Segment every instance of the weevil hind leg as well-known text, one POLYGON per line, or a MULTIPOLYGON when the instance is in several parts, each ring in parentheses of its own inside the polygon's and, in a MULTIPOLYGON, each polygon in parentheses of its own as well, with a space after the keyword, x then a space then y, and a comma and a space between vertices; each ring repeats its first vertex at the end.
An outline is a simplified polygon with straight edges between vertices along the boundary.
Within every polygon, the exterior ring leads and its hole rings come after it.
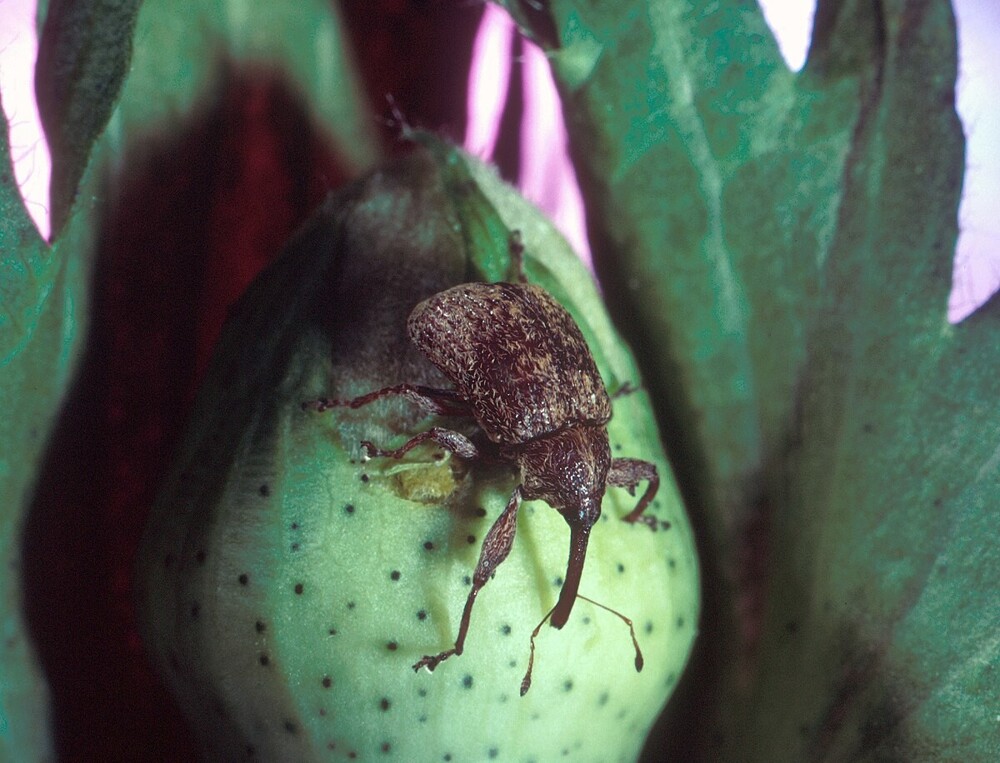
POLYGON ((322 398, 302 403, 302 409, 322 412, 338 407, 358 408, 384 398, 395 396, 403 397, 417 405, 428 413, 447 416, 472 417, 472 409, 468 402, 454 390, 440 389, 406 383, 387 387, 350 399, 338 399, 322 398))
POLYGON ((637 459, 627 458, 614 458, 611 463, 607 478, 607 484, 612 486, 623 487, 633 496, 639 483, 645 480, 648 484, 647 489, 631 512, 622 518, 626 522, 633 523, 640 522, 655 530, 661 525, 655 517, 643 515, 657 493, 659 485, 659 477, 655 465, 649 462, 637 459))
POLYGON ((434 656, 425 656, 412 666, 415 672, 424 667, 433 672, 439 663, 451 656, 462 654, 470 623, 472 609, 479 591, 492 577, 501 563, 506 559, 512 548, 516 530, 517 512, 521 502, 521 485, 514 490, 505 508, 484 538, 478 563, 473 576, 472 588, 469 594, 464 608, 456 641, 453 647, 434 656))
POLYGON ((508 240, 508 248, 511 261, 511 268, 518 283, 527 283, 527 277, 524 268, 524 253, 525 249, 522 234, 520 230, 511 230, 508 240))

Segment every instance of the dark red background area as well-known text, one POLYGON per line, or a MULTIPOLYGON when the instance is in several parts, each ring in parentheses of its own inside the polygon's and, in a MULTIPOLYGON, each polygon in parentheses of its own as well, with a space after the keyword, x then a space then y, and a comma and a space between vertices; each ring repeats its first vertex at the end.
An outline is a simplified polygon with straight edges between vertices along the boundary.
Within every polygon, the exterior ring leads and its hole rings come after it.
MULTIPOLYGON (((135 554, 149 507, 178 439, 199 378, 229 306, 329 191, 349 179, 334 145, 309 122, 305 109, 279 78, 268 72, 229 70, 215 103, 167 139, 139 147, 122 161, 128 172, 108 193, 108 213, 101 225, 89 334, 82 363, 49 447, 25 533, 24 571, 29 624, 52 692, 54 730, 60 761, 180 761, 196 759, 196 750, 175 704, 146 661, 137 632, 131 594, 135 554)), ((475 3, 404 0, 345 2, 345 14, 370 104, 372 129, 390 154, 396 139, 386 95, 390 94, 408 122, 460 139, 464 130, 466 80, 472 40, 483 7, 475 3)))

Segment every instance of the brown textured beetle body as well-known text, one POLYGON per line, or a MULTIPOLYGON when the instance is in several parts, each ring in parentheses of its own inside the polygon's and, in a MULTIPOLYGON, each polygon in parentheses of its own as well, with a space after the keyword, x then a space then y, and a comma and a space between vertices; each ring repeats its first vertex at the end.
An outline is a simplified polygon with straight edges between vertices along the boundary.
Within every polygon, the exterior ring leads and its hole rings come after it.
POLYGON ((453 287, 418 304, 411 313, 406 327, 413 342, 455 384, 458 395, 470 403, 474 417, 492 441, 506 445, 519 445, 571 425, 605 425, 611 416, 610 400, 587 345, 573 318, 544 289, 528 284, 500 283, 469 283, 453 287))
MULTIPOLYGON (((501 458, 517 465, 521 479, 503 512, 485 536, 454 648, 422 659, 413 667, 433 669, 445 658, 462 653, 475 597, 512 550, 517 512, 521 499, 543 499, 562 514, 571 530, 569 561, 559 600, 550 613, 552 626, 560 629, 568 619, 577 595, 591 529, 601 515, 601 504, 607 485, 625 487, 632 494, 640 481, 648 480, 648 489, 624 521, 640 521, 655 529, 655 519, 641 516, 658 489, 658 477, 654 464, 629 458, 612 459, 606 427, 611 415, 611 402, 582 333, 570 314, 542 288, 524 283, 466 283, 441 292, 416 305, 406 326, 413 343, 456 385, 453 391, 404 384, 381 389, 351 400, 320 400, 308 405, 318 411, 337 406, 359 407, 389 395, 403 395, 435 414, 472 417, 498 449, 501 458)), ((461 433, 435 426, 393 451, 384 451, 367 442, 363 443, 371 456, 400 457, 421 442, 431 440, 467 460, 482 456, 474 443, 461 433)), ((530 682, 530 666, 521 690, 523 695, 530 682)), ((637 647, 636 667, 642 667, 637 647)))

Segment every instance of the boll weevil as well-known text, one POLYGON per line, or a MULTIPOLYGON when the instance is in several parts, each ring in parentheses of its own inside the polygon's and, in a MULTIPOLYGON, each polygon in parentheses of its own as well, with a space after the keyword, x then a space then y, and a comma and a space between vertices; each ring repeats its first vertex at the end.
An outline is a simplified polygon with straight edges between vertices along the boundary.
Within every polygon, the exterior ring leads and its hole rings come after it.
MULTIPOLYGON (((402 396, 432 414, 473 419, 488 439, 479 445, 460 432, 438 426, 416 435, 396 450, 383 450, 366 440, 362 444, 370 457, 400 458, 419 444, 430 441, 464 459, 498 461, 516 465, 521 478, 503 511, 485 536, 454 646, 442 652, 421 658, 413 667, 433 670, 445 659, 463 652, 475 598, 513 548, 518 508, 523 500, 544 500, 561 514, 571 529, 568 566, 557 602, 532 633, 532 657, 521 688, 522 696, 529 688, 535 636, 548 618, 557 630, 567 623, 579 590, 591 530, 601 515, 601 504, 607 486, 623 487, 633 495, 640 482, 647 481, 646 491, 623 520, 658 528, 655 518, 643 514, 657 493, 659 479, 655 464, 635 458, 612 458, 606 426, 611 417, 611 400, 582 333, 573 318, 546 290, 526 282, 522 272, 520 236, 516 233, 511 236, 511 253, 518 271, 519 282, 465 283, 445 290, 417 304, 408 317, 407 332, 412 342, 455 386, 450 390, 405 383, 379 389, 349 400, 319 399, 302 405, 317 412, 339 407, 358 408, 388 396, 402 396)), ((642 656, 632 630, 637 670, 642 670, 642 656)), ((626 622, 632 631, 631 620, 599 604, 626 622)))

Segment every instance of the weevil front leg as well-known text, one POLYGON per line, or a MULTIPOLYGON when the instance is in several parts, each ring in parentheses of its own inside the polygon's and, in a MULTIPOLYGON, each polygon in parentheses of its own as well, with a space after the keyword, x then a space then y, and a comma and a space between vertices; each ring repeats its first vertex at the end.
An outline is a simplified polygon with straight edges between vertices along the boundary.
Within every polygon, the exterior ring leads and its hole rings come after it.
POLYGON ((659 485, 659 478, 655 465, 649 462, 630 458, 614 458, 611 463, 607 478, 607 485, 627 488, 630 495, 634 495, 639 482, 644 480, 648 482, 647 488, 634 509, 622 519, 630 523, 642 522, 655 531, 659 526, 659 522, 653 516, 643 516, 643 513, 656 495, 659 485))
POLYGON ((419 444, 429 440, 465 459, 478 459, 480 455, 479 451, 469 438, 458 432, 440 427, 434 427, 415 436, 398 448, 391 450, 382 450, 369 441, 362 441, 361 445, 366 450, 369 457, 385 457, 400 458, 419 444))
POLYGON ((454 390, 438 389, 415 384, 403 383, 373 391, 352 399, 338 399, 322 398, 301 403, 303 410, 312 410, 322 412, 338 407, 358 408, 386 397, 397 396, 404 397, 429 413, 440 415, 469 417, 473 416, 470 404, 454 390))
POLYGON ((443 661, 453 655, 462 654, 470 622, 471 612, 479 591, 492 577, 501 563, 506 559, 512 548, 516 530, 516 515, 521 502, 521 486, 519 485, 514 491, 506 507, 484 538, 478 563, 473 576, 472 588, 469 594, 464 608, 456 641, 452 648, 432 656, 425 656, 412 666, 415 671, 425 667, 432 671, 443 661))

